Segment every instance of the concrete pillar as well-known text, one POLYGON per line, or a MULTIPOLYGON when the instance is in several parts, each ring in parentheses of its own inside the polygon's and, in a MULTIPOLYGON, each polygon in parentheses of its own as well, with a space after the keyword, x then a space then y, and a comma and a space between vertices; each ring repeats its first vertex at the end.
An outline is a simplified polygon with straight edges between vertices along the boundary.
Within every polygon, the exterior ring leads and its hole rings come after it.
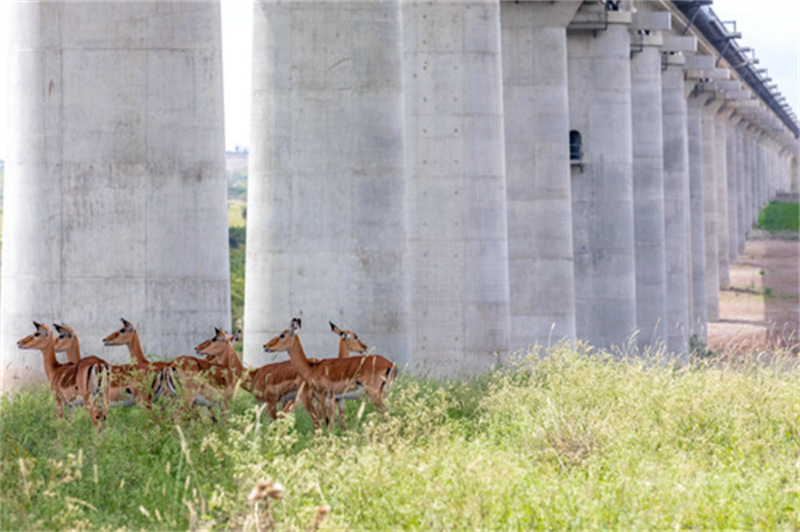
POLYGON ((729 240, 728 189, 727 146, 727 123, 734 110, 729 104, 721 108, 715 119, 715 152, 717 172, 717 223, 719 278, 719 289, 726 289, 730 288, 729 255, 729 240))
POLYGON ((573 235, 576 301, 576 327, 578 337, 600 348, 625 344, 636 329, 636 288, 633 216, 631 111, 630 35, 627 28, 632 13, 625 11, 608 12, 608 25, 604 31, 568 31, 570 129, 580 134, 583 141, 583 167, 572 166, 573 235))
MULTIPOLYGON (((734 114, 729 120, 727 124, 726 141, 726 161, 727 177, 728 199, 728 254, 729 262, 735 262, 738 258, 738 245, 737 247, 739 229, 738 208, 738 195, 740 194, 739 183, 739 175, 741 169, 738 163, 738 149, 737 138, 739 134, 738 129, 738 125, 743 118, 738 114, 734 114)), ((725 251, 721 247, 720 254, 725 251)))
POLYGON ((14 2, 11 7, 9 81, 9 147, 6 167, 0 346, 3 390, 45 378, 40 358, 19 351, 14 342, 32 330, 31 320, 69 322, 80 334, 84 348, 116 362, 128 361, 128 353, 101 349, 101 338, 116 328, 122 316, 138 325, 146 352, 164 356, 188 354, 212 326, 229 326, 230 314, 225 193, 220 4, 200 2, 81 3, 77 2, 14 2))
POLYGON ((772 177, 767 150, 768 136, 761 130, 757 133, 756 146, 756 158, 755 162, 756 166, 756 174, 759 178, 758 201, 754 206, 753 221, 753 225, 757 224, 758 214, 768 201, 772 187, 772 177))
POLYGON ((688 97, 687 116, 688 131, 691 225, 691 236, 692 286, 691 333, 701 341, 705 341, 706 337, 707 314, 706 295, 706 241, 703 174, 702 109, 706 102, 710 97, 706 92, 688 97))
POLYGON ((437 376, 456 376, 482 371, 496 363, 496 354, 508 350, 510 339, 508 238, 505 175, 500 9, 498 0, 477 0, 425 4, 411 0, 402 3, 404 49, 403 64, 405 119, 408 239, 412 352, 414 366, 437 376))
POLYGON ((666 330, 668 352, 684 355, 688 349, 689 327, 689 288, 690 262, 688 253, 689 207, 688 197, 689 191, 687 105, 684 86, 683 72, 684 56, 680 54, 665 54, 666 68, 662 73, 662 99, 664 186, 664 213, 667 312, 666 330))
POLYGON ((707 315, 707 321, 715 321, 719 319, 719 275, 718 214, 717 187, 718 159, 716 155, 715 122, 715 116, 723 101, 716 99, 709 100, 702 110, 702 144, 705 234, 706 268, 705 276, 707 315))
POLYGON ((738 192, 737 205, 738 221, 737 225, 739 229, 737 236, 737 254, 742 254, 744 247, 744 242, 747 235, 748 228, 747 219, 747 205, 748 189, 751 185, 748 176, 748 169, 746 164, 748 160, 747 153, 748 149, 747 130, 749 126, 749 121, 745 118, 737 128, 737 164, 738 192))
POLYGON ((410 360, 405 264, 406 229, 403 142, 403 81, 401 75, 401 14, 398 2, 276 2, 265 0, 254 3, 252 114, 248 201, 247 279, 245 302, 245 361, 255 365, 266 361, 261 344, 286 327, 293 315, 304 317, 303 342, 309 356, 323 357, 335 355, 336 341, 328 326, 329 320, 352 329, 384 355, 401 364, 410 360))
POLYGON ((537 2, 501 2, 503 93, 505 116, 505 148, 507 189, 511 340, 512 349, 536 344, 545 345, 560 338, 575 338, 575 297, 573 267, 572 216, 569 147, 569 112, 567 75, 566 26, 579 6, 578 2, 547 3, 537 2))
POLYGON ((756 127, 750 124, 745 131, 744 142, 744 176, 742 200, 743 201, 742 210, 742 227, 743 231, 739 243, 739 252, 743 254, 745 242, 749 233, 753 226, 753 182, 755 174, 755 148, 753 138, 753 131, 756 127))
POLYGON ((634 38, 641 49, 634 52, 631 62, 632 140, 635 257, 636 277, 636 312, 639 347, 643 349, 649 346, 658 348, 667 346, 667 296, 664 203, 664 163, 662 121, 662 85, 661 36, 658 32, 650 34, 633 34, 634 38))

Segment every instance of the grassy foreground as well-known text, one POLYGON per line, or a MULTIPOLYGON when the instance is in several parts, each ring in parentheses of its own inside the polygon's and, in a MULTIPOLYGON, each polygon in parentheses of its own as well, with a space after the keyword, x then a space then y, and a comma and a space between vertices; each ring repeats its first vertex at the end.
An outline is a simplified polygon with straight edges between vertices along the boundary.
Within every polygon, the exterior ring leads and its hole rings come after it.
POLYGON ((256 517, 261 529, 292 530, 308 530, 320 505, 329 504, 332 510, 320 530, 615 530, 730 529, 797 530, 800 507, 800 374, 777 363, 680 367, 618 359, 586 349, 557 346, 543 358, 530 355, 510 369, 500 370, 471 383, 441 384, 401 377, 390 396, 390 412, 385 418, 353 401, 348 408, 349 433, 311 435, 309 418, 301 409, 276 423, 269 420, 246 393, 239 394, 227 421, 216 425, 204 418, 171 421, 136 408, 113 411, 107 431, 95 437, 84 411, 75 412, 72 423, 55 420, 53 403, 44 388, 2 398, 2 459, 0 527, 4 530, 186 530, 256 530, 256 517), (265 511, 247 500, 248 493, 258 479, 276 480, 285 486, 284 498, 265 511))

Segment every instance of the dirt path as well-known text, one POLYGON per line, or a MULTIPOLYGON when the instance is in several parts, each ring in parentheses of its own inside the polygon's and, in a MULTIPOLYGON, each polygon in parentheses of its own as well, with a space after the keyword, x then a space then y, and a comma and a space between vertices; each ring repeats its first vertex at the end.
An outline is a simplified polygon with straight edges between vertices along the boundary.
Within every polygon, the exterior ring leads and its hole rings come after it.
POLYGON ((758 237, 747 242, 744 253, 730 267, 731 289, 720 291, 720 321, 708 323, 708 347, 715 351, 726 348, 741 352, 762 351, 778 347, 798 350, 800 329, 800 241, 765 237, 758 237))

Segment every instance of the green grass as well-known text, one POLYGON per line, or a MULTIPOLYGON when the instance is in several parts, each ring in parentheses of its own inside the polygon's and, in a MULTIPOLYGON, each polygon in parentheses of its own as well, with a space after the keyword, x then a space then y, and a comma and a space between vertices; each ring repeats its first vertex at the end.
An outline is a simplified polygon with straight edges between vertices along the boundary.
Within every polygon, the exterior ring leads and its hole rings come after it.
POLYGON ((228 221, 229 227, 242 227, 246 225, 245 213, 246 205, 246 201, 242 200, 228 200, 227 204, 228 210, 228 221))
MULTIPOLYGON (((270 510, 276 530, 308 530, 319 504, 328 503, 333 510, 321 530, 641 530, 694 529, 797 530, 800 507, 800 403, 797 399, 798 372, 771 365, 744 364, 732 369, 706 363, 685 367, 622 360, 558 345, 545 358, 530 356, 509 369, 497 371, 472 382, 443 384, 401 376, 389 398, 390 412, 385 418, 353 401, 348 408, 349 433, 312 435, 307 414, 301 409, 276 423, 264 417, 249 395, 239 393, 227 421, 215 425, 205 418, 176 420, 135 408, 113 411, 106 432, 95 436, 84 411, 78 411, 71 422, 55 420, 53 401, 43 387, 1 399, 2 460, 0 530, 186 530, 255 530, 254 506, 246 496, 258 479, 276 480, 285 485, 285 495, 270 510)), ((260 524, 268 520, 261 507, 260 524)))
POLYGON ((797 233, 800 232, 800 203, 792 202, 782 202, 773 200, 759 213, 758 220, 759 228, 774 233, 785 231, 797 233))

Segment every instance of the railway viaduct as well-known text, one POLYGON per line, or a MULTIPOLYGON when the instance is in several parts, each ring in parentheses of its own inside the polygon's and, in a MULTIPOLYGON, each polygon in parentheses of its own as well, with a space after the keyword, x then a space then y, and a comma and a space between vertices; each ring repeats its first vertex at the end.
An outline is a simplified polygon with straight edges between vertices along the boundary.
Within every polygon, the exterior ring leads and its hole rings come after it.
MULTIPOLYGON (((415 371, 440 376, 467 375, 486 370, 511 351, 564 338, 584 340, 600 348, 626 344, 635 332, 637 347, 663 346, 680 357, 687 353, 690 337, 704 338, 706 323, 719 317, 719 294, 761 208, 775 192, 798 188, 798 127, 795 115, 734 27, 718 18, 708 0, 532 1, 255 1, 249 174, 244 358, 252 366, 266 361, 260 345, 298 315, 303 315, 306 350, 315 357, 334 354, 328 319, 356 330, 381 353, 415 371)), ((123 316, 139 326, 148 353, 185 354, 215 326, 230 326, 219 3, 213 2, 14 2, 10 42, 10 153, 6 166, 0 324, 3 389, 43 379, 40 358, 16 349, 15 341, 30 331, 32 319, 73 324, 87 350, 123 362, 128 354, 99 347, 123 316)))

